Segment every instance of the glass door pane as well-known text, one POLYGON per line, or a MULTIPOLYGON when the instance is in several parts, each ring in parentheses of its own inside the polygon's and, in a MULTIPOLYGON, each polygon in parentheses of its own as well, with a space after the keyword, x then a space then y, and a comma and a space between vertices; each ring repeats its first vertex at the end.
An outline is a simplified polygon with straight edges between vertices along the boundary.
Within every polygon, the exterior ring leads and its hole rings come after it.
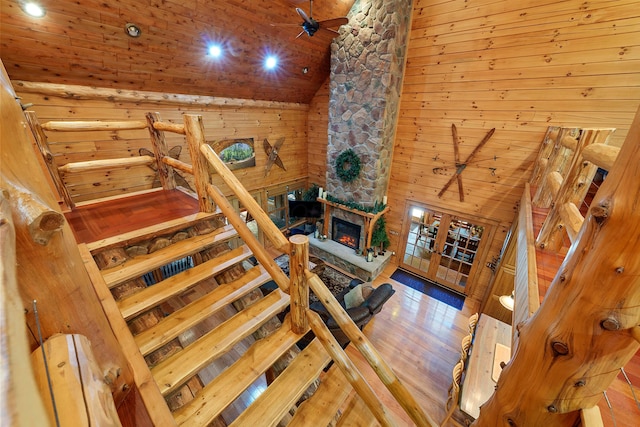
POLYGON ((407 218, 408 230, 404 229, 406 238, 404 252, 400 266, 405 269, 459 292, 466 294, 468 284, 475 271, 474 264, 478 262, 477 256, 484 232, 484 226, 478 225, 450 214, 433 211, 425 207, 413 205, 409 207, 407 218))
POLYGON ((410 225, 403 258, 403 264, 424 273, 428 273, 435 249, 437 226, 432 225, 439 223, 440 215, 426 209, 418 207, 412 207, 409 213, 409 219, 410 225))
POLYGON ((448 222, 447 233, 436 276, 438 282, 445 284, 458 290, 463 291, 468 281, 484 230, 484 227, 473 224, 467 221, 452 217, 448 222))

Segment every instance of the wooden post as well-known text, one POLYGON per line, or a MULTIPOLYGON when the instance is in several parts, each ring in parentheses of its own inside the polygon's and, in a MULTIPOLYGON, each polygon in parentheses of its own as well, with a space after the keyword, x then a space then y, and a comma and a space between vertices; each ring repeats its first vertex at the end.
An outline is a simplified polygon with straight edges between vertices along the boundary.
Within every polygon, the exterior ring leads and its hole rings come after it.
POLYGON ((634 336, 634 331, 640 323, 640 259, 637 255, 637 245, 640 240, 640 210, 636 208, 640 195, 640 114, 639 108, 616 163, 596 195, 576 241, 572 246, 557 274, 539 310, 521 327, 519 344, 512 359, 502 372, 495 393, 482 408, 474 426, 573 426, 579 421, 580 409, 594 407, 622 368, 633 356, 640 346, 634 336))
POLYGON ((207 146, 205 142, 203 121, 202 116, 185 114, 183 117, 185 126, 186 139, 189 146, 193 168, 194 181, 199 202, 199 209, 203 212, 215 212, 215 207, 208 196, 207 191, 207 185, 210 181, 209 171, 205 158, 201 155, 200 146, 207 146))
POLYGON ((163 160, 164 157, 169 157, 169 150, 164 136, 164 132, 155 128, 154 124, 160 121, 159 113, 153 113, 149 112, 145 114, 148 125, 148 128, 155 157, 159 180, 164 190, 172 190, 176 188, 176 183, 173 168, 167 165, 163 160))
POLYGON ((0 193, 0 322, 1 326, 0 331, 0 364, 2 368, 2 375, 0 379, 0 425, 20 427, 41 426, 45 427, 50 425, 46 413, 41 397, 38 392, 29 358, 29 345, 27 341, 27 331, 24 310, 19 292, 16 274, 16 235, 10 205, 4 194, 0 193))
POLYGON ((290 305, 292 324, 292 330, 296 333, 304 333, 308 328, 308 321, 306 313, 309 306, 309 288, 306 277, 306 273, 309 265, 309 240, 307 236, 301 234, 290 237, 289 241, 291 245, 289 261, 290 281, 290 295, 291 301, 290 305))
POLYGON ((547 190, 547 178, 551 172, 557 172, 563 177, 571 159, 574 153, 570 146, 574 146, 566 141, 574 138, 579 134, 579 129, 560 128, 557 138, 554 141, 548 160, 545 165, 545 170, 541 172, 541 182, 538 183, 536 191, 532 201, 534 206, 546 208, 550 207, 553 196, 547 190))
POLYGON ((75 205, 68 190, 65 185, 59 170, 55 158, 51 152, 46 135, 36 116, 35 112, 31 111, 26 111, 24 114, 34 136, 34 139, 47 167, 52 180, 59 195, 70 209, 74 209, 75 205))
POLYGON ((555 141, 559 134, 560 128, 555 126, 548 127, 536 160, 534 164, 534 168, 530 182, 531 186, 536 186, 540 184, 551 154, 555 143, 555 141))

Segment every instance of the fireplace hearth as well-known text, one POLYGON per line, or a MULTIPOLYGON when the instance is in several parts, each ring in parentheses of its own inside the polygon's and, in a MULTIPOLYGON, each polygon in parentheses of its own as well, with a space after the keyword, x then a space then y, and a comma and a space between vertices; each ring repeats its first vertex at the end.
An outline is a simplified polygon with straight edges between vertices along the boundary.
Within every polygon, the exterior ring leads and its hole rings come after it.
POLYGON ((361 226, 341 219, 333 216, 332 221, 332 240, 333 240, 343 245, 353 249, 358 249, 360 245, 361 226))

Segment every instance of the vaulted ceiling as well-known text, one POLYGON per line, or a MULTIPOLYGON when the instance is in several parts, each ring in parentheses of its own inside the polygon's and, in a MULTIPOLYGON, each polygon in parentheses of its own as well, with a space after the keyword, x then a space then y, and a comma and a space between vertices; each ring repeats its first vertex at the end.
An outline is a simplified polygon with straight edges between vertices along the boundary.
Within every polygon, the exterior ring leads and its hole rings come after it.
MULTIPOLYGON (((309 13, 308 0, 75 0, 39 0, 47 10, 43 18, 30 18, 21 9, 22 0, 1 0, 0 55, 11 79, 27 81, 222 97, 308 103, 329 74, 330 44, 335 34, 328 31, 318 31, 312 38, 305 34, 297 38, 302 20, 294 8, 299 7, 309 13), (223 56, 217 61, 207 54, 209 43, 219 42, 223 48, 223 56), (279 56, 279 63, 275 70, 265 71, 263 62, 268 53, 279 56), (124 31, 127 23, 135 23, 141 30, 141 36, 133 39, 124 31), (289 24, 275 26, 270 23, 289 24)), ((315 0, 313 4, 313 18, 318 21, 347 15, 355 0, 315 0)), ((339 31, 349 31, 346 24, 339 31)))

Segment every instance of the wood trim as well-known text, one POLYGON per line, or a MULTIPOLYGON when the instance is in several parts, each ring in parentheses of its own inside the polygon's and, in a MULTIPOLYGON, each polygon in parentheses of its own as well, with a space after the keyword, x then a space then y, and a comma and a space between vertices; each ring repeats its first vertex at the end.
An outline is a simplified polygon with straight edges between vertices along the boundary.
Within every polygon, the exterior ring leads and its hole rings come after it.
POLYGON ((111 102, 143 102, 152 104, 179 105, 186 105, 194 107, 243 107, 302 110, 306 111, 310 108, 307 104, 252 100, 231 98, 178 94, 133 90, 126 90, 90 87, 86 86, 32 82, 18 80, 13 82, 15 87, 18 87, 21 92, 34 93, 66 99, 83 100, 94 100, 99 99, 111 102))

